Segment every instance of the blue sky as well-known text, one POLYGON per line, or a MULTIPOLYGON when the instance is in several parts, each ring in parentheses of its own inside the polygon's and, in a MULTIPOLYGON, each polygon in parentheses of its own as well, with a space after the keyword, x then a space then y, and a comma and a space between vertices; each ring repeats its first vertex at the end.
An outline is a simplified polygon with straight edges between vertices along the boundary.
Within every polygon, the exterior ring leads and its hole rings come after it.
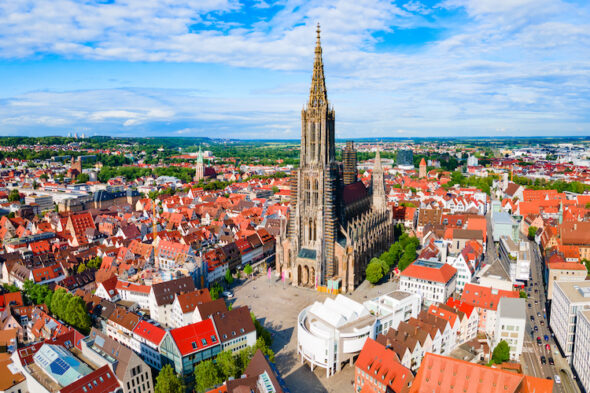
POLYGON ((336 111, 337 137, 498 136, 590 135, 590 2, 583 0, 403 0, 397 1, 341 0, 329 1, 279 0, 0 0, 0 135, 64 135, 75 132, 96 135, 147 136, 159 135, 246 138, 300 138, 300 111, 306 101, 311 77, 316 22, 322 24, 322 38, 328 95, 336 111))

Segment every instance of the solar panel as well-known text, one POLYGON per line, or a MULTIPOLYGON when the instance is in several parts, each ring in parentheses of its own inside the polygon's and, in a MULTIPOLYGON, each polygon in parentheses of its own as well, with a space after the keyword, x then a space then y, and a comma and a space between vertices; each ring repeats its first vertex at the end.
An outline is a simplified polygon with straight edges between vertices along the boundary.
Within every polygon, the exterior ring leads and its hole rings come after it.
POLYGON ((50 368, 53 373, 58 375, 62 375, 66 373, 65 372, 69 370, 70 366, 63 360, 59 358, 57 358, 50 364, 50 368))

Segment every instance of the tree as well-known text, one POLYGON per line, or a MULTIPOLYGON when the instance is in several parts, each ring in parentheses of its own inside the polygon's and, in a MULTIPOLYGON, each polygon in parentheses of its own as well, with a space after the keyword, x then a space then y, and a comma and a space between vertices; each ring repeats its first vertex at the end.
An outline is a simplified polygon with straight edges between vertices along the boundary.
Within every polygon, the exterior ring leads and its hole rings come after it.
POLYGON ((20 201, 20 195, 18 190, 16 189, 12 189, 9 194, 8 197, 8 201, 13 202, 20 201))
POLYGON ((500 364, 509 360, 510 358, 510 348, 508 344, 505 340, 501 340, 498 344, 493 350, 491 363, 500 364))
POLYGON ((216 283, 212 285, 209 290, 212 300, 215 300, 219 298, 223 290, 219 283, 216 283))
POLYGON ((250 264, 246 264, 246 265, 243 270, 246 275, 250 276, 253 272, 253 270, 250 264))
POLYGON ((266 346, 271 347, 272 345, 272 337, 270 333, 268 331, 257 319, 253 312, 251 312, 251 318, 255 326, 256 330, 256 336, 263 339, 266 345, 266 346))
POLYGON ((526 292, 522 290, 520 290, 519 295, 520 299, 521 298, 527 299, 528 297, 526 292))
POLYGON ((82 173, 77 176, 77 178, 76 183, 80 184, 88 182, 90 180, 89 175, 85 173, 82 173))
POLYGON ((197 392, 205 392, 222 383, 223 381, 222 377, 220 374, 219 370, 211 359, 203 361, 196 365, 194 375, 195 373, 196 388, 197 392))
POLYGON ((87 267, 84 263, 80 263, 78 266, 77 271, 77 273, 81 274, 82 273, 87 269, 87 267))
POLYGON ((227 350, 222 352, 217 355, 216 362, 223 379, 226 380, 232 377, 238 377, 240 372, 237 359, 233 354, 231 350, 227 350))
POLYGON ((417 257, 416 248, 415 244, 412 242, 405 247, 403 256, 401 257, 399 262, 398 264, 398 268, 401 272, 402 271, 410 265, 416 258, 417 257))
POLYGON ((367 267, 365 272, 366 274, 366 278, 371 284, 375 284, 380 281, 387 271, 387 266, 385 262, 377 258, 373 258, 369 263, 367 267))
POLYGON ((398 242, 395 242, 390 248, 389 252, 392 258, 393 264, 392 266, 395 266, 399 261, 403 254, 403 249, 402 245, 398 242))
POLYGON ((279 192, 280 191, 278 187, 277 186, 273 186, 272 188, 273 194, 275 194, 279 192))
POLYGON ((155 393, 185 393, 185 386, 181 378, 177 376, 172 367, 167 363, 161 370, 156 378, 155 393))
POLYGON ((534 226, 529 226, 528 231, 528 236, 529 240, 534 240, 537 232, 538 228, 534 226))
POLYGON ((228 269, 225 274, 225 280, 228 285, 230 285, 232 284, 234 280, 233 275, 232 276, 231 270, 228 269))

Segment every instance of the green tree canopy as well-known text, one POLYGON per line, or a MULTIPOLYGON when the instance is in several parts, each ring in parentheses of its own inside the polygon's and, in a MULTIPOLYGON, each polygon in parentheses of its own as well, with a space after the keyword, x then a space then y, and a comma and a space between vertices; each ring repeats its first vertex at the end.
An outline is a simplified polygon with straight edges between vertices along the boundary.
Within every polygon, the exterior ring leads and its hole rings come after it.
POLYGON ((233 354, 231 350, 227 350, 218 354, 216 358, 216 362, 223 379, 226 380, 232 377, 239 377, 240 369, 239 370, 238 360, 233 354))
POLYGON ((528 237, 530 240, 534 240, 535 237, 537 232, 538 228, 534 226, 529 226, 528 231, 528 237))
POLYGON ((194 374, 196 383, 195 387, 197 392, 202 393, 207 391, 218 385, 220 385, 223 381, 220 371, 215 363, 211 359, 200 362, 196 365, 194 374))
POLYGON ((20 200, 20 195, 18 190, 16 189, 12 189, 9 194, 8 196, 8 200, 11 202, 21 201, 20 200))
POLYGON ((388 270, 388 266, 387 263, 377 258, 373 258, 368 264, 365 272, 366 274, 366 278, 371 284, 375 284, 381 280, 388 270))
POLYGON ((491 362, 496 364, 500 364, 509 360, 510 358, 510 348, 508 344, 505 340, 501 340, 498 344, 494 349, 492 354, 492 358, 491 362))
POLYGON ((234 280, 233 276, 231 272, 232 271, 228 269, 225 274, 225 281, 230 285, 232 284, 234 280))
POLYGON ((243 271, 244 271, 244 273, 248 275, 248 276, 252 274, 253 272, 253 270, 250 264, 246 264, 243 271))
POLYGON ((185 393, 185 386, 181 378, 177 376, 172 367, 167 363, 161 370, 156 378, 155 393, 185 393))

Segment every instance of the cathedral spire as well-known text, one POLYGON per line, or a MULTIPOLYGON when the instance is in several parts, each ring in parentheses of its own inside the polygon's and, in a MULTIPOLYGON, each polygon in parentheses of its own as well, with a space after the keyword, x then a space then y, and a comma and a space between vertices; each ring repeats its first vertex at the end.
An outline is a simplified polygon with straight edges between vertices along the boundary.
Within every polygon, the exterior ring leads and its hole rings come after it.
POLYGON ((310 94, 308 106, 310 108, 320 108, 327 104, 327 92, 325 84, 324 69, 323 67, 322 52, 320 37, 320 26, 318 22, 316 33, 317 31, 317 38, 315 50, 315 56, 310 94))

